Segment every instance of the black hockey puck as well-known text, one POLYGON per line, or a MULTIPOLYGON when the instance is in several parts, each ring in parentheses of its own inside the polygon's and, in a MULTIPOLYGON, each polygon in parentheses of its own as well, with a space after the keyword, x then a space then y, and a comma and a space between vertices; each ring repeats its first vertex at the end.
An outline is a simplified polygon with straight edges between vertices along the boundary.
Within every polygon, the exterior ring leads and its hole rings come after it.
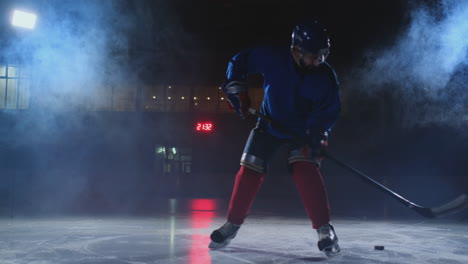
POLYGON ((375 250, 384 250, 384 246, 376 245, 374 247, 375 250))

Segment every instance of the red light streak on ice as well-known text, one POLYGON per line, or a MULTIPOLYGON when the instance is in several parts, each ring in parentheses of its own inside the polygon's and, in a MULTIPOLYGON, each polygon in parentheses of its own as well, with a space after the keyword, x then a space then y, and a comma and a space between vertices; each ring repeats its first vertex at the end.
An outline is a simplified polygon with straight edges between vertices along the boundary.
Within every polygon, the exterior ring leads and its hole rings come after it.
POLYGON ((211 264, 211 257, 209 253, 208 245, 210 242, 209 233, 206 229, 212 227, 213 219, 217 216, 215 211, 217 208, 217 200, 213 199, 193 199, 189 201, 190 217, 190 226, 194 233, 191 236, 191 243, 189 251, 189 264, 211 264))

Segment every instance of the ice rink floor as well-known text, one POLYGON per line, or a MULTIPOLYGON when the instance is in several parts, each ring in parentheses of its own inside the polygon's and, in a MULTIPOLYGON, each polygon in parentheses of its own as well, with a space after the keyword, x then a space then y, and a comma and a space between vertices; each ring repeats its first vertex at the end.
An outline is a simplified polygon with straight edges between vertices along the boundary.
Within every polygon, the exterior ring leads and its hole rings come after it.
POLYGON ((205 264, 214 263, 346 263, 350 264, 381 263, 425 263, 464 264, 468 263, 468 224, 441 220, 403 221, 380 221, 335 219, 333 223, 337 232, 342 250, 339 256, 329 259, 316 248, 317 236, 306 217, 280 217, 251 215, 240 230, 237 236, 227 248, 214 251, 208 249, 210 232, 225 222, 224 216, 218 212, 194 210, 181 214, 169 214, 147 217, 79 217, 5 218, 0 220, 0 264, 86 263, 92 264, 157 263, 205 264), (384 251, 374 250, 374 245, 385 246, 384 251))

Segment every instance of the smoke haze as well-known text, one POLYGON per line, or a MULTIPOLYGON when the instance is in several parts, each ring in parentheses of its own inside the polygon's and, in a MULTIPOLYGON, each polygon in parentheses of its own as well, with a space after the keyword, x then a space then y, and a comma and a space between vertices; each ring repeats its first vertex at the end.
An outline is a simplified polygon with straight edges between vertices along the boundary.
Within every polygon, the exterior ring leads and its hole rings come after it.
MULTIPOLYGON (((11 181, 18 191, 16 204, 28 208, 27 200, 34 201, 30 206, 36 211, 57 211, 92 205, 125 208, 141 198, 146 191, 153 191, 151 185, 141 185, 150 162, 143 158, 151 155, 154 147, 150 141, 141 149, 138 144, 138 133, 143 133, 139 119, 122 118, 117 122, 104 116, 101 111, 135 111, 136 92, 145 82, 141 75, 147 65, 163 65, 167 60, 168 46, 175 48, 182 41, 174 41, 181 29, 169 6, 162 1, 155 3, 143 1, 108 0, 100 1, 40 0, 11 4, 3 3, 8 10, 15 8, 38 13, 38 21, 34 30, 12 29, 8 34, 8 41, 2 41, 2 58, 11 65, 25 66, 31 79, 29 110, 24 112, 6 111, 1 114, 5 117, 0 131, 5 147, 6 163, 2 166, 5 185, 11 181), (126 105, 121 100, 130 101, 126 105)), ((148 81, 155 82, 153 71, 148 81)), ((158 76, 163 80, 165 71, 158 76)))
POLYGON ((466 90, 467 73, 468 21, 468 1, 441 1, 432 5, 425 4, 413 5, 409 13, 409 23, 395 39, 394 44, 383 48, 375 48, 364 53, 363 59, 348 78, 358 90, 372 96, 380 96, 383 92, 390 93, 401 105, 401 121, 408 127, 433 124, 458 127, 467 125, 466 104, 468 97, 466 90))

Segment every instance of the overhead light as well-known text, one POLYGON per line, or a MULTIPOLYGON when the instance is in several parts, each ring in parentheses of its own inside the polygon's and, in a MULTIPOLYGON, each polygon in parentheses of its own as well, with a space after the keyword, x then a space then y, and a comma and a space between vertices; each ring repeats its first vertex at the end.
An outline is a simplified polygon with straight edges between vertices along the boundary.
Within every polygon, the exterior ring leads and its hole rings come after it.
POLYGON ((37 17, 35 14, 18 10, 14 10, 12 19, 11 24, 14 26, 25 28, 32 29, 34 28, 36 23, 37 17))

